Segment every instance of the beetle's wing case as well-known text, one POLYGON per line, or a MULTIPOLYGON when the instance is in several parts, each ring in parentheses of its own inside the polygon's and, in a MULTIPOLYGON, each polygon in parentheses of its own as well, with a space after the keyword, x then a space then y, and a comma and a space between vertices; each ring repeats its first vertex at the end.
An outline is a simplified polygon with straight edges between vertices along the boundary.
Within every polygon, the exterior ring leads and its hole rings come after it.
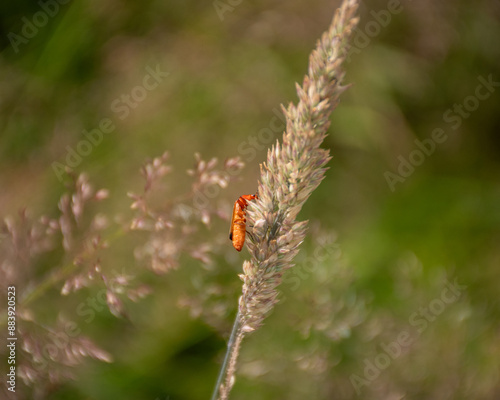
POLYGON ((233 211, 231 220, 229 236, 229 240, 233 240, 234 223, 238 205, 238 200, 234 202, 233 211))

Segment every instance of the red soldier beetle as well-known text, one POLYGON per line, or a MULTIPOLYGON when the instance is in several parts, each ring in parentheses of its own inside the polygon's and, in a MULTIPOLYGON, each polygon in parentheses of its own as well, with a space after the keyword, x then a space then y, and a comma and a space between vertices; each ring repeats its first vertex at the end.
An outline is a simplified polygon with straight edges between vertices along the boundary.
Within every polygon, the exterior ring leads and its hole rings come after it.
POLYGON ((248 204, 248 201, 258 198, 257 194, 253 195, 242 195, 236 200, 234 204, 232 217, 230 229, 229 238, 232 242, 233 246, 237 251, 241 251, 243 247, 245 241, 246 231, 246 208, 248 204))

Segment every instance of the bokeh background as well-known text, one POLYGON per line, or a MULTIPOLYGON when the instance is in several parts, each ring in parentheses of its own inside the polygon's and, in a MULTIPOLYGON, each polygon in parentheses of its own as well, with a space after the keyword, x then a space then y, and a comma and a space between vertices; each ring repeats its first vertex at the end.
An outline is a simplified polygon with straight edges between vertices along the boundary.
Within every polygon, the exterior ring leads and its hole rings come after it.
MULTIPOLYGON (((268 144, 249 142, 274 120, 281 104, 296 100, 294 83, 303 79, 310 52, 330 21, 339 1, 120 1, 116 0, 53 2, 18 1, 0 4, 0 211, 9 223, 2 227, 2 339, 5 334, 6 285, 17 284, 18 330, 43 350, 48 337, 70 321, 87 337, 107 362, 88 357, 61 364, 47 352, 44 363, 31 358, 36 351, 20 342, 16 360, 41 374, 28 386, 18 376, 16 399, 208 399, 213 388, 242 286, 237 276, 247 253, 237 254, 226 239, 232 203, 240 194, 253 193, 268 144), (83 288, 62 296, 63 284, 88 267, 73 261, 76 253, 63 248, 60 232, 48 248, 33 250, 28 225, 21 225, 24 208, 33 222, 43 215, 57 220, 59 198, 71 190, 72 177, 84 172, 95 189, 106 188, 108 198, 88 204, 73 240, 84 243, 95 215, 108 219, 100 234, 110 245, 98 255, 103 276, 117 281, 119 305, 81 307, 110 289, 101 278, 86 281, 83 288), (146 230, 127 230, 136 215, 127 192, 142 193, 144 182, 139 170, 146 161, 167 152, 171 171, 155 183, 154 206, 171 216, 187 241, 180 243, 146 230), (192 198, 196 178, 185 173, 196 164, 195 152, 205 161, 217 157, 220 171, 226 159, 239 156, 246 165, 229 181, 209 184, 209 213, 192 198), (70 147, 73 151, 89 132, 105 120, 115 127, 67 175, 55 173, 54 162, 64 164, 70 147), (171 245, 172 265, 151 267, 151 259, 141 257, 141 246, 163 238, 171 245), (143 90, 145 76, 161 70, 156 88, 143 90), (127 300, 127 289, 145 287, 143 299, 127 300), (12 243, 24 242, 24 252, 12 253, 12 243), (21 224, 14 242, 8 226, 21 224), (136 100, 127 105, 124 95, 136 100)), ((500 82, 500 1, 364 1, 360 9, 361 19, 346 66, 346 81, 352 84, 333 115, 330 133, 324 144, 333 154, 326 177, 299 215, 310 222, 310 233, 293 269, 281 287, 282 299, 263 327, 244 341, 232 399, 498 399, 500 395, 500 306, 498 292, 500 276, 500 106, 499 83, 484 86, 484 81, 500 82), (428 156, 418 158, 416 141, 429 139, 437 128, 445 137, 428 156), (456 283, 454 296, 446 291, 447 282, 456 283), (420 165, 402 167, 411 158, 420 165), (405 345, 394 344, 403 334, 405 345)), ((2 371, 6 370, 7 352, 2 344, 2 371)))

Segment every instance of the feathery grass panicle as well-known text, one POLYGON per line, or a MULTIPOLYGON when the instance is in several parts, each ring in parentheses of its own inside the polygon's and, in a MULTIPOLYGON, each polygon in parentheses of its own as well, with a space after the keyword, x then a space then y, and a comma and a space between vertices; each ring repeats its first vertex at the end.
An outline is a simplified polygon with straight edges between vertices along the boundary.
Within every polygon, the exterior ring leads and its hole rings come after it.
POLYGON ((240 310, 244 331, 252 331, 259 327, 266 315, 276 302, 276 287, 280 283, 283 272, 293 266, 292 262, 305 235, 307 221, 297 222, 295 218, 305 202, 324 177, 326 163, 330 160, 329 151, 320 147, 329 126, 329 116, 338 103, 340 94, 348 87, 341 84, 344 76, 342 68, 343 57, 346 52, 347 41, 359 19, 355 16, 357 0, 345 0, 336 14, 328 31, 324 33, 310 56, 308 74, 304 79, 302 87, 297 85, 299 100, 298 105, 291 104, 284 110, 287 122, 282 145, 278 143, 268 151, 267 163, 261 166, 261 181, 258 188, 259 200, 248 207, 248 220, 253 223, 253 239, 248 245, 252 258, 243 265, 244 273, 241 277, 244 282, 243 293, 240 302, 240 310))
POLYGON ((296 85, 299 101, 297 105, 290 104, 287 109, 283 108, 287 122, 282 144, 278 143, 268 151, 267 162, 261 166, 261 179, 258 189, 258 200, 249 204, 247 214, 251 234, 248 243, 251 259, 244 262, 243 272, 240 276, 244 283, 238 311, 225 358, 212 398, 227 399, 233 383, 239 349, 244 335, 260 327, 264 319, 277 301, 277 287, 281 282, 284 271, 292 267, 292 262, 305 236, 307 221, 297 222, 296 217, 305 202, 324 177, 326 163, 330 160, 329 151, 320 148, 329 126, 329 116, 339 102, 339 96, 348 87, 341 84, 344 77, 342 66, 348 46, 347 42, 359 20, 355 15, 358 5, 358 0, 344 0, 335 15, 328 31, 324 33, 310 56, 308 73, 304 78, 302 87, 296 85))

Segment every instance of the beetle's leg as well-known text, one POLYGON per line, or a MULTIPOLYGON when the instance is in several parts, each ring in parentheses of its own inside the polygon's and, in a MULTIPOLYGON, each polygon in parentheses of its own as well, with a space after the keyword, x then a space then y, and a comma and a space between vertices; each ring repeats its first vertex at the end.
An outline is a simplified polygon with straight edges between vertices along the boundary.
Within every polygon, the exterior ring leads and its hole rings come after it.
POLYGON ((253 242, 257 241, 255 239, 255 237, 252 232, 251 232, 247 230, 246 229, 246 233, 250 238, 252 242, 253 242))

